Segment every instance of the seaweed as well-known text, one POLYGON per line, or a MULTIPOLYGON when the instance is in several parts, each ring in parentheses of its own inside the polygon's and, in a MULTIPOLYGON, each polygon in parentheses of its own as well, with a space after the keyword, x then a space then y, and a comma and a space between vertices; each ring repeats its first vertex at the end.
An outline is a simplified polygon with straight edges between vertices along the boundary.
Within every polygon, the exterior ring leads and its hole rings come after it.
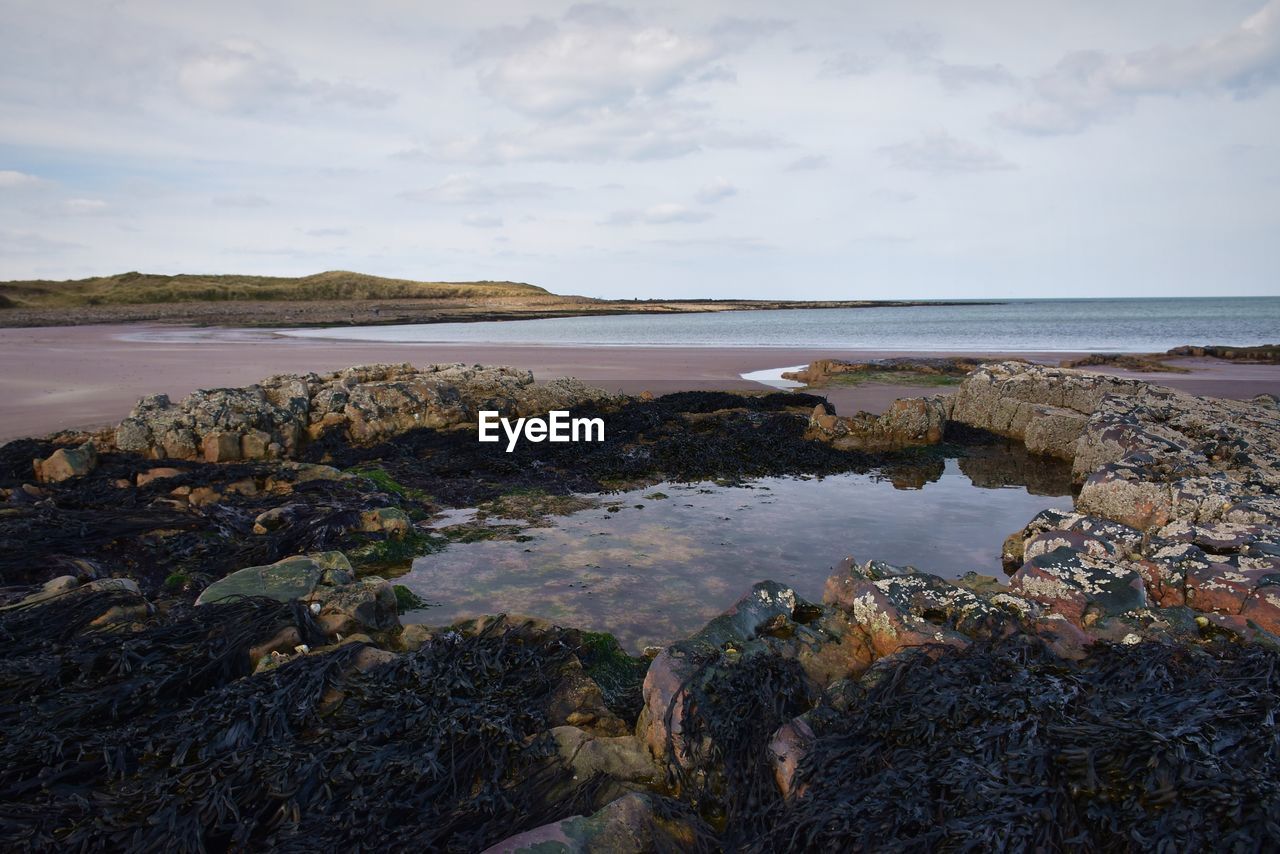
POLYGON ((233 849, 360 850, 413 847, 449 851, 475 851, 523 829, 581 812, 595 794, 593 779, 572 786, 556 755, 544 709, 572 652, 561 633, 534 633, 496 621, 474 637, 443 633, 412 652, 361 672, 362 643, 345 644, 331 652, 297 656, 278 667, 250 674, 249 649, 285 627, 296 627, 304 641, 322 642, 300 604, 248 599, 223 605, 177 608, 136 632, 40 632, 27 623, 36 611, 84 627, 71 610, 99 614, 109 599, 96 594, 0 617, 10 653, 0 666, 0 836, 11 846, 37 850, 104 849, 200 851, 233 849))
POLYGON ((746 847, 755 851, 1052 850, 1256 850, 1280 845, 1280 743, 1274 715, 1280 690, 1280 656, 1264 648, 1226 645, 1201 648, 1161 644, 1099 645, 1080 666, 1057 659, 1038 641, 1021 638, 960 651, 916 650, 863 685, 850 686, 837 704, 821 706, 808 715, 818 736, 800 766, 796 787, 803 793, 772 814, 768 829, 746 847))
MULTIPOLYGON (((767 745, 780 726, 812 707, 813 699, 797 662, 761 651, 744 655, 725 653, 711 654, 686 681, 677 701, 681 704, 679 735, 668 735, 667 762, 670 785, 694 808, 722 831, 721 842, 733 851, 764 834, 783 806, 767 751, 767 745)), ((667 712, 667 731, 671 733, 674 707, 667 712)))

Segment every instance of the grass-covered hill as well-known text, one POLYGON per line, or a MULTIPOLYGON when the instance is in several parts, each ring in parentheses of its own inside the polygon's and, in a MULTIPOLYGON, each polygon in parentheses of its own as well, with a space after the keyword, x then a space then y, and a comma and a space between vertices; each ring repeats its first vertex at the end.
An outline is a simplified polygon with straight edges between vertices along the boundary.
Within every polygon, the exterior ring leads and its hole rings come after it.
POLYGON ((105 305, 133 305, 189 302, 431 299, 472 299, 552 296, 545 289, 527 284, 508 282, 430 282, 380 277, 344 271, 330 271, 303 277, 279 277, 236 275, 162 275, 133 272, 79 280, 61 281, 36 280, 0 282, 0 308, 48 308, 105 305))

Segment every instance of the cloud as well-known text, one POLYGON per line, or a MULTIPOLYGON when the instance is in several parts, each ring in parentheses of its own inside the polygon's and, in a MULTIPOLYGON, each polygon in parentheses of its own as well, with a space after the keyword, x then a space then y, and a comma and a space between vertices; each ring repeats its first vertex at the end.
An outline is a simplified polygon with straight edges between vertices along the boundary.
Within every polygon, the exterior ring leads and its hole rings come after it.
POLYGON ((724 178, 718 177, 713 181, 699 189, 695 195, 696 202, 706 205, 714 204, 737 194, 738 190, 724 178))
POLYGON ((346 236, 350 233, 348 229, 337 227, 324 227, 305 230, 304 233, 308 236, 319 238, 324 238, 346 236))
POLYGON ((247 194, 236 194, 214 197, 212 201, 215 206, 224 207, 247 208, 260 208, 269 206, 271 202, 266 198, 259 195, 245 193, 247 194))
POLYGON ((468 174, 455 174, 449 176, 438 184, 424 189, 399 193, 399 197, 411 201, 458 205, 480 205, 521 198, 543 198, 561 189, 549 183, 524 181, 512 182, 489 182, 468 174))
POLYGON ((503 227, 504 221, 502 217, 494 215, 480 214, 472 214, 464 217, 464 223, 469 226, 476 228, 489 229, 503 227))
POLYGON ((519 161, 652 160, 676 158, 709 148, 751 148, 779 144, 775 135, 744 132, 717 125, 709 102, 689 99, 681 89, 712 86, 736 80, 736 73, 724 63, 728 57, 788 26, 785 21, 727 18, 701 29, 683 30, 651 23, 635 13, 604 4, 576 5, 558 19, 535 17, 520 25, 483 30, 455 56, 463 67, 474 67, 478 87, 486 96, 533 122, 531 126, 490 130, 459 139, 437 140, 422 147, 425 157, 475 163, 495 163, 519 161))
POLYGON ((91 215, 105 212, 108 208, 108 204, 104 200, 89 198, 72 198, 63 202, 61 207, 63 212, 74 215, 91 215))
POLYGON ((680 203, 663 203, 641 210, 623 210, 612 213, 603 223, 610 225, 630 225, 641 224, 656 225, 676 223, 696 223, 711 219, 711 213, 691 209, 680 203))
POLYGON ((605 162, 619 160, 641 162, 674 159, 705 150, 766 150, 784 146, 783 140, 767 132, 742 132, 717 126, 705 112, 695 106, 681 103, 639 105, 629 109, 602 107, 552 121, 543 121, 519 130, 486 133, 440 141, 398 152, 392 156, 400 159, 485 165, 519 162, 605 162))
POLYGON ((867 75, 875 71, 879 63, 875 58, 852 52, 845 52, 835 56, 826 58, 821 63, 819 69, 819 76, 833 78, 860 76, 867 75))
POLYGON ((1178 47, 1163 46, 1118 56, 1101 51, 1079 51, 1067 54, 1052 68, 1034 81, 1032 97, 997 118, 1011 128, 1038 134, 1064 134, 1080 132, 1091 125, 1130 112, 1141 97, 1157 95, 1175 96, 1196 92, 1223 92, 1244 98, 1280 81, 1280 0, 1272 0, 1236 28, 1193 45, 1178 47))
POLYGON ((942 130, 926 134, 917 139, 883 147, 879 149, 895 167, 905 170, 943 175, 1007 170, 1017 168, 997 151, 958 139, 942 130))
POLYGON ((184 58, 177 72, 178 89, 190 103, 207 110, 224 113, 257 113, 305 105, 335 105, 367 109, 387 107, 396 97, 390 92, 346 83, 304 78, 294 69, 256 42, 245 39, 230 39, 193 52, 184 58))
POLYGON ((0 189, 11 189, 37 186, 45 182, 37 176, 13 170, 0 170, 0 189))
POLYGON ((608 6, 574 7, 557 23, 536 18, 521 28, 484 32, 479 38, 489 43, 487 50, 472 52, 482 59, 476 76, 484 93, 518 112, 543 117, 612 104, 624 104, 638 98, 661 96, 721 55, 716 45, 709 37, 679 34, 669 29, 639 24, 630 14, 608 6), (506 47, 496 56, 493 48, 506 47))
POLYGON ((1009 86, 1016 85, 1017 79, 1005 66, 998 64, 979 65, 955 64, 940 61, 934 63, 932 72, 944 88, 951 92, 958 92, 976 86, 1009 86))
POLYGON ((791 172, 814 171, 826 169, 830 167, 831 163, 830 158, 825 155, 812 154, 806 155, 792 161, 785 167, 785 171, 791 172))

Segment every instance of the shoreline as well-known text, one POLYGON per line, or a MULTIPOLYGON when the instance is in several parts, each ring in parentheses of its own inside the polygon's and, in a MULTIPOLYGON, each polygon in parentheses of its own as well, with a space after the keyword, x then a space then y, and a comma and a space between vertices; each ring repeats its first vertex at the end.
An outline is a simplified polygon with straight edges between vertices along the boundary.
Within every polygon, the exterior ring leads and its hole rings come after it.
MULTIPOLYGON (((666 393, 687 390, 767 390, 769 386, 741 378, 744 373, 775 370, 824 358, 867 359, 908 355, 960 355, 996 359, 1011 357, 1052 364, 1087 352, 1000 352, 845 349, 817 346, 777 347, 600 346, 590 345, 445 343, 433 344, 364 342, 282 336, 263 330, 186 329, 184 340, 174 340, 174 327, 145 324, 0 328, 0 364, 13 366, 0 377, 0 398, 6 402, 0 417, 0 442, 63 430, 92 429, 119 422, 143 395, 165 393, 175 400, 199 388, 246 386, 273 374, 318 372, 377 362, 452 363, 508 365, 532 371, 539 382, 568 375, 610 391, 666 393)), ((1245 399, 1265 392, 1280 393, 1280 366, 1243 364, 1211 359, 1186 358, 1177 363, 1194 371, 1188 374, 1146 373, 1108 369, 1099 372, 1147 380, 1194 394, 1245 399)), ((879 413, 896 399, 947 390, 869 383, 859 387, 818 389, 843 415, 862 410, 879 413)))

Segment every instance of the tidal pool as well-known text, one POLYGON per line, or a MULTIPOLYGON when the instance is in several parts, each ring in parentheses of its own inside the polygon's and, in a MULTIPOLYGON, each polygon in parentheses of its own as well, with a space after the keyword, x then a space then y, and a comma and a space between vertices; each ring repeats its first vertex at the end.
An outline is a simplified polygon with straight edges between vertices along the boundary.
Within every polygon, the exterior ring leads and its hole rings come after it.
POLYGON ((457 543, 415 560, 410 571, 398 580, 431 605, 405 615, 405 621, 443 625, 468 616, 505 612, 546 618, 566 626, 611 632, 632 652, 687 636, 739 598, 754 583, 768 578, 792 585, 805 599, 820 600, 826 577, 843 558, 878 559, 956 579, 968 571, 998 576, 1002 540, 1045 508, 1071 509, 1069 475, 1064 466, 1026 455, 1020 448, 1000 447, 915 468, 817 478, 766 478, 735 486, 664 483, 638 490, 598 495, 599 507, 547 519, 548 527, 527 527, 518 539, 457 543))

